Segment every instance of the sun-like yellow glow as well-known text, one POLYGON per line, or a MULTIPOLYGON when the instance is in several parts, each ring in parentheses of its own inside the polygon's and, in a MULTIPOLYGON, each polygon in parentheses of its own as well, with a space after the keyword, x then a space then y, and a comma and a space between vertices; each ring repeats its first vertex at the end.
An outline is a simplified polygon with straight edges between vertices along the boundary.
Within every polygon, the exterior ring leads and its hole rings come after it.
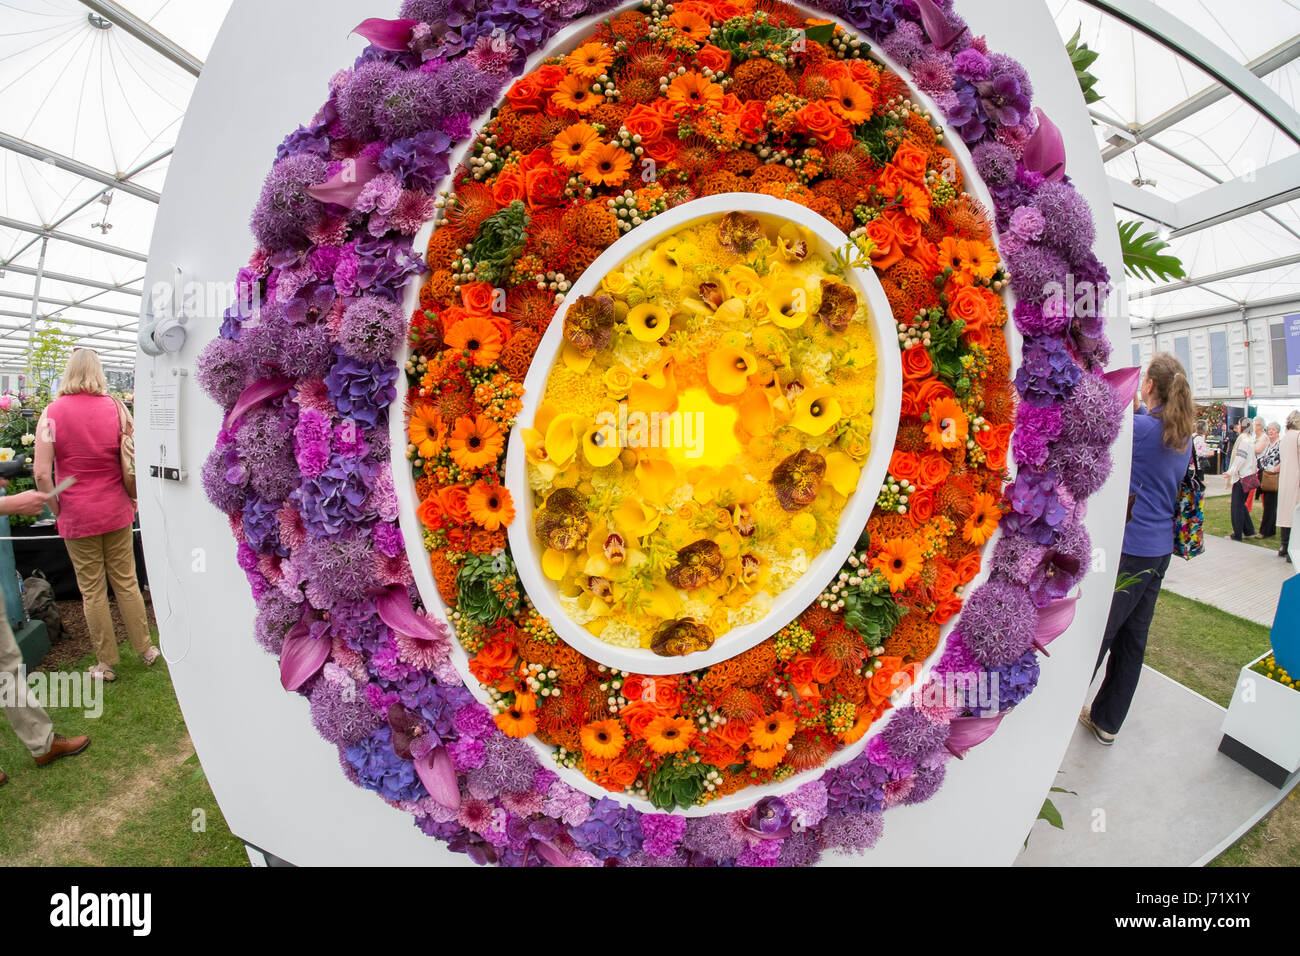
POLYGON ((684 390, 679 396, 677 412, 680 416, 680 441, 664 441, 663 430, 669 422, 674 429, 679 424, 670 420, 660 425, 665 457, 682 469, 702 466, 720 467, 736 459, 741 453, 741 445, 735 434, 738 413, 734 405, 721 405, 715 402, 704 389, 696 387, 684 390))

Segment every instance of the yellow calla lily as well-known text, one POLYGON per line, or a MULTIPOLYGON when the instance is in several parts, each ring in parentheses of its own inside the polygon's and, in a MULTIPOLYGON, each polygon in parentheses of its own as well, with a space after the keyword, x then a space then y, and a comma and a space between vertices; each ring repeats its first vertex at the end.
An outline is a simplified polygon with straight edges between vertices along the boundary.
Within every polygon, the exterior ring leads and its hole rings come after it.
POLYGON ((576 452, 586 424, 583 416, 570 413, 555 416, 547 429, 545 435, 545 450, 551 462, 558 467, 562 467, 571 461, 576 452))
POLYGON ((565 339, 562 348, 562 361, 566 367, 576 372, 585 372, 589 367, 595 355, 585 355, 565 339))
POLYGON ((636 466, 635 473, 639 489, 649 501, 660 503, 666 500, 676 489, 679 481, 677 469, 671 462, 664 459, 644 457, 636 466))
POLYGON ((827 384, 814 388, 804 389, 796 399, 791 425, 803 432, 812 435, 822 435, 842 417, 839 403, 833 396, 833 388, 827 384))
POLYGON ((649 267, 661 278, 664 288, 672 290, 681 287, 685 271, 676 253, 681 241, 675 238, 671 238, 657 245, 651 253, 649 267))
POLYGON ((745 318, 746 304, 742 298, 732 297, 723 302, 714 313, 715 319, 720 322, 727 323, 740 323, 745 318))
POLYGON ((772 430, 774 422, 771 394, 767 388, 756 388, 745 392, 738 401, 737 408, 741 425, 752 437, 767 434, 772 430))
POLYGON ((678 394, 674 364, 669 358, 661 366, 648 372, 639 380, 633 380, 629 395, 629 411, 633 410, 646 412, 671 411, 676 408, 678 394))
POLYGON ((774 281, 768 293, 768 306, 767 317, 775 325, 784 329, 793 329, 801 327, 808 320, 810 305, 808 293, 802 281, 791 277, 783 277, 774 281))
POLYGON ((570 558, 569 553, 547 548, 543 554, 541 564, 543 572, 548 579, 559 582, 563 579, 569 568, 570 558))
MULTIPOLYGON (((661 583, 650 593, 646 608, 651 614, 664 619, 676 618, 682 604, 681 598, 676 591, 665 583, 661 583)), ((647 647, 653 634, 647 633, 645 640, 647 647)))
POLYGON ((707 375, 710 385, 718 392, 724 395, 738 395, 745 391, 749 376, 754 373, 757 367, 757 361, 753 353, 732 347, 726 347, 712 350, 707 361, 707 375))
POLYGON ((669 332, 670 314, 668 309, 656 303, 647 302, 633 307, 627 314, 628 327, 633 337, 642 342, 653 342, 658 340, 669 332))
POLYGON ((826 454, 826 468, 825 479, 835 491, 846 497, 853 493, 857 487, 861 469, 859 465, 847 454, 837 451, 826 454))
POLYGON ((610 421, 605 421, 584 432, 582 439, 582 445, 585 459, 594 467, 603 467, 617 460, 621 452, 617 428, 610 421))
POLYGON ((614 517, 617 526, 629 540, 641 538, 653 532, 660 524, 661 516, 658 510, 633 497, 627 497, 615 512, 614 517))

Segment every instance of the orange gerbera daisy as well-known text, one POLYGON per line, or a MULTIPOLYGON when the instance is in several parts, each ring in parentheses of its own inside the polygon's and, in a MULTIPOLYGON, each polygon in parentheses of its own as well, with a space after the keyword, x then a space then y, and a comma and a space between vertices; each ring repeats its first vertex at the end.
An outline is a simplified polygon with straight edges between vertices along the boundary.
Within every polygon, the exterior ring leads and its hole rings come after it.
POLYGON ((530 694, 516 693, 514 702, 510 707, 494 716, 494 720, 499 729, 508 736, 518 738, 525 737, 537 731, 536 707, 535 698, 530 694))
POLYGON ((515 516, 511 495, 507 489, 498 485, 484 481, 478 481, 469 488, 466 499, 466 505, 472 520, 488 531, 495 531, 504 525, 510 524, 515 516))
POLYGON ((677 10, 669 17, 668 24, 689 37, 696 42, 703 42, 708 39, 711 31, 711 23, 696 12, 677 10))
POLYGON ((660 755, 678 753, 687 749, 696 735, 696 729, 693 723, 687 718, 662 716, 654 719, 647 725, 644 733, 648 744, 654 752, 660 755))
POLYGON ((992 535, 996 529, 1002 513, 997 497, 987 493, 981 493, 976 496, 972 512, 963 525, 962 536, 964 540, 981 547, 992 535))
POLYGON ((924 563, 922 551, 914 538, 906 537, 886 541, 873 561, 873 568, 880 570, 888 582, 891 592, 895 592, 902 589, 922 571, 924 563))
POLYGON ((784 746, 765 749, 753 749, 749 751, 747 758, 749 763, 757 769, 769 769, 778 765, 785 757, 787 752, 784 746))
POLYGON ((485 367, 495 362, 500 355, 503 344, 501 332, 489 319, 478 316, 470 316, 459 321, 448 330, 444 340, 445 344, 455 351, 468 353, 473 364, 478 367, 485 367))
POLYGON ((590 112, 598 107, 604 100, 604 96, 591 90, 591 81, 575 74, 570 74, 558 84, 551 100, 558 108, 574 110, 581 114, 590 112))
POLYGON ((454 460, 461 468, 469 470, 495 463, 503 448, 505 436, 498 424, 485 417, 462 416, 456 422, 448 442, 448 447, 454 460))
POLYGON ((579 47, 567 56, 563 64, 571 73, 592 81, 606 72, 614 59, 614 52, 599 42, 589 42, 579 47))
POLYGON ((626 745, 626 736, 619 722, 613 718, 588 724, 581 729, 580 736, 583 751, 599 759, 614 759, 621 753, 626 745))
POLYGON ((699 73, 689 72, 676 76, 672 81, 666 95, 668 101, 675 109, 704 110, 716 110, 720 108, 724 99, 724 93, 721 86, 709 80, 699 73))
POLYGON ((939 245, 939 269, 953 269, 952 280, 959 285, 970 285, 976 277, 983 279, 991 278, 997 270, 998 258, 993 248, 986 243, 977 240, 959 239, 949 236, 943 238, 939 245))
POLYGON ((445 447, 446 427, 436 409, 429 402, 417 401, 412 406, 408 428, 410 442, 415 445, 418 457, 428 459, 435 457, 445 447))
POLYGON ((854 80, 847 78, 832 80, 830 103, 833 110, 843 119, 854 124, 860 123, 870 118, 872 113, 873 101, 871 94, 854 80))
POLYGON ((936 451, 964 447, 968 436, 969 426, 965 411, 954 398, 941 398, 931 403, 928 410, 929 421, 925 423, 924 432, 929 446, 936 451))
POLYGON ((624 182, 632 165, 632 156, 614 144, 603 143, 593 149, 581 164, 581 175, 583 180, 594 185, 618 186, 624 182))
POLYGON ((797 728, 795 718, 781 711, 777 711, 758 719, 750 726, 750 745, 756 749, 784 748, 793 736, 797 728))
POLYGON ((551 146, 551 156, 555 163, 569 170, 577 168, 585 162, 600 143, 599 133, 587 122, 579 122, 569 126, 556 137, 551 146))

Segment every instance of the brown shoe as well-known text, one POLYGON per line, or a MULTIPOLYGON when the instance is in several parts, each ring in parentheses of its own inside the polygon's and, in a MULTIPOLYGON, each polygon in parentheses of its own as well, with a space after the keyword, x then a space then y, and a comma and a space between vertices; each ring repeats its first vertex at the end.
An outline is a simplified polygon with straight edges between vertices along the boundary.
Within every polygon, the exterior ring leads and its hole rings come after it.
POLYGON ((90 738, 84 735, 73 737, 65 737, 55 734, 50 750, 45 755, 33 758, 38 766, 44 766, 61 757, 81 753, 89 746, 90 738))
POLYGON ((0 771, 0 787, 7 783, 7 775, 2 771, 0 771))

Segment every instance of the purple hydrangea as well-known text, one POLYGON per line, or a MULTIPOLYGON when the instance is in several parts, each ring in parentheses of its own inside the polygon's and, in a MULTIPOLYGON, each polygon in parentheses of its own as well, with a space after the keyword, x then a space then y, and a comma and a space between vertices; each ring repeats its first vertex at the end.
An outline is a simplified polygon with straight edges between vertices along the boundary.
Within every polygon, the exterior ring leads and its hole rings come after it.
POLYGON ((242 518, 242 526, 248 544, 258 553, 288 556, 289 550, 280 542, 278 513, 281 503, 268 502, 254 496, 245 503, 242 518))
POLYGON ((262 248, 271 251, 304 246, 307 242, 306 232, 318 223, 324 214, 324 205, 309 195, 305 188, 325 182, 328 177, 328 164, 319 156, 305 152, 288 156, 275 163, 264 185, 250 223, 254 236, 262 248))
POLYGON ((980 706, 972 707, 972 716, 982 717, 1010 709, 1027 697, 1036 686, 1041 668, 1037 656, 1032 650, 1006 664, 990 668, 989 673, 990 686, 997 689, 993 699, 980 706))
POLYGON ((595 805, 586 821, 571 830, 571 835, 578 848, 604 858, 624 859, 641 847, 643 838, 640 817, 636 811, 626 808, 609 798, 602 798, 595 805))
POLYGON ((292 491, 291 498, 301 514, 303 525, 311 535, 330 536, 338 534, 349 528, 373 519, 374 515, 368 508, 370 485, 380 467, 362 459, 347 459, 337 458, 318 475, 305 478, 300 487, 292 491))
POLYGON ((1058 489, 1059 476, 1054 472, 1024 468, 1019 471, 1014 482, 1007 491, 1007 500, 1012 510, 1003 517, 1002 529, 1005 533, 1023 534, 1040 544, 1048 545, 1052 544, 1068 513, 1058 489))
POLYGON ((366 362, 355 359, 336 349, 336 361, 325 379, 330 400, 342 415, 349 417, 369 429, 375 429, 387 421, 387 410, 396 397, 396 363, 392 361, 366 362))
POLYGON ((1058 403, 1071 395, 1083 372, 1062 342, 1054 337, 1040 337, 1026 340, 1023 352, 1022 364, 1015 377, 1015 384, 1024 401, 1032 405, 1044 406, 1058 403))
POLYGON ((396 175, 407 189, 434 191, 449 171, 449 150, 452 138, 444 130, 425 130, 412 137, 397 140, 387 147, 378 162, 380 169, 396 175))
POLYGON ((391 741, 391 730, 385 722, 361 741, 345 750, 347 759, 356 771, 360 783, 363 787, 376 791, 387 800, 418 800, 428 794, 416 775, 413 763, 397 756, 393 749, 391 741))

